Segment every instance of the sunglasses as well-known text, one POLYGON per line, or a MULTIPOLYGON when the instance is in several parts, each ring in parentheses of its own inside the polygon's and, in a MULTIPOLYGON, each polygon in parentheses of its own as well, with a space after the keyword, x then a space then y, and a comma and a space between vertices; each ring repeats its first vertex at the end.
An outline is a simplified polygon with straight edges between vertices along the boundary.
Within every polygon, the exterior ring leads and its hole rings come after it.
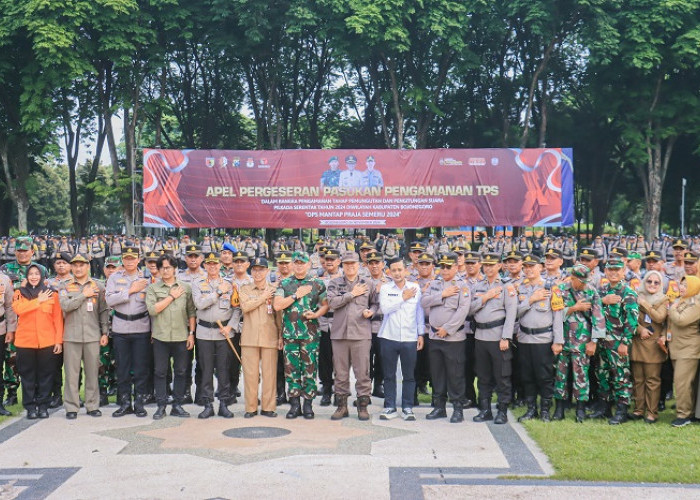
POLYGON ((645 282, 648 284, 655 285, 659 285, 662 283, 659 281, 654 280, 650 280, 645 282))

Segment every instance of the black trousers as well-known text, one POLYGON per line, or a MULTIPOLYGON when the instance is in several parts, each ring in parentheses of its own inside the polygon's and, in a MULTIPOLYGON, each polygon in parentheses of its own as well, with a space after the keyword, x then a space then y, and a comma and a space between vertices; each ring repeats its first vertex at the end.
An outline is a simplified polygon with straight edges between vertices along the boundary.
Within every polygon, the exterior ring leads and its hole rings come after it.
POLYGON ((383 383, 383 375, 382 360, 380 350, 380 341, 377 333, 372 333, 372 340, 370 352, 370 377, 373 381, 375 387, 383 383))
POLYGON ((426 387, 431 381, 430 360, 429 355, 429 351, 431 340, 426 333, 424 337, 424 347, 421 351, 417 351, 415 374, 416 387, 426 387))
POLYGON ((478 381, 479 401, 485 400, 490 402, 493 391, 496 391, 498 403, 507 404, 511 403, 512 393, 511 377, 512 369, 512 347, 505 351, 500 351, 499 345, 500 341, 484 341, 476 339, 475 344, 476 370, 478 381))
POLYGON ((164 342, 153 338, 154 366, 154 385, 157 405, 164 406, 167 402, 166 382, 168 369, 172 358, 173 382, 173 401, 180 405, 184 396, 185 387, 188 352, 186 348, 186 341, 170 342, 164 342))
POLYGON ((467 334, 464 345, 465 349, 465 367, 464 371, 465 379, 465 402, 467 399, 473 402, 477 402, 477 396, 475 388, 475 382, 476 376, 475 365, 476 361, 475 356, 475 336, 472 334, 467 334))
POLYGON ((55 374, 55 367, 56 357, 53 353, 53 345, 42 349, 24 348, 16 347, 16 351, 17 355, 16 360, 18 372, 21 378, 22 397, 23 405, 27 410, 36 408, 43 409, 47 409, 50 401, 50 395, 55 374))
POLYGON ((150 371, 152 349, 150 339, 150 333, 138 333, 136 334, 112 334, 114 355, 116 364, 117 392, 118 401, 132 395, 132 384, 134 395, 148 395, 147 382, 150 371))
POLYGON ((523 399, 525 393, 523 383, 521 379, 520 358, 521 354, 515 334, 510 349, 512 352, 512 358, 511 362, 512 366, 511 372, 512 398, 523 399))
POLYGON ((93 258, 90 262, 91 272, 91 276, 96 278, 103 276, 104 264, 104 257, 93 258))
POLYGON ((552 343, 542 344, 533 344, 520 342, 518 348, 520 379, 523 385, 525 398, 536 398, 539 393, 543 400, 551 400, 553 396, 554 384, 554 356, 551 349, 552 343))
POLYGON ((328 393, 332 392, 333 384, 333 360, 332 343, 330 337, 330 332, 321 330, 321 334, 319 348, 319 357, 318 361, 319 377, 322 387, 322 393, 328 393))
POLYGON ((660 399, 665 400, 667 393, 673 389, 673 384, 674 372, 673 365, 670 358, 663 363, 661 373, 661 378, 660 399))
POLYGON ((201 385, 200 396, 206 404, 214 402, 214 392, 213 379, 215 370, 218 384, 218 399, 225 402, 231 395, 230 377, 229 376, 231 363, 234 356, 226 340, 222 338, 222 340, 197 340, 197 363, 201 368, 201 385))
POLYGON ((0 337, 0 347, 3 347, 0 351, 0 403, 4 398, 4 373, 5 351, 5 346, 6 346, 5 342, 6 334, 2 334, 0 337))
POLYGON ((465 360, 465 341, 447 341, 435 339, 430 339, 429 361, 431 370, 433 394, 436 406, 443 407, 448 398, 453 403, 463 401, 465 396, 465 378, 464 374, 465 360))
POLYGON ((55 373, 51 393, 52 396, 62 396, 63 368, 63 351, 59 354, 54 354, 55 358, 55 373))
MULTIPOLYGON (((235 391, 238 387, 240 379, 241 369, 241 364, 239 360, 236 356, 231 353, 233 357, 231 361, 229 372, 230 378, 231 396, 235 395, 235 391)), ((236 349, 236 350, 241 356, 240 333, 232 336, 231 340, 236 349)))
POLYGON ((277 364, 277 377, 276 381, 277 391, 277 396, 279 397, 286 396, 285 386, 284 365, 284 357, 280 351, 280 355, 278 355, 277 364))

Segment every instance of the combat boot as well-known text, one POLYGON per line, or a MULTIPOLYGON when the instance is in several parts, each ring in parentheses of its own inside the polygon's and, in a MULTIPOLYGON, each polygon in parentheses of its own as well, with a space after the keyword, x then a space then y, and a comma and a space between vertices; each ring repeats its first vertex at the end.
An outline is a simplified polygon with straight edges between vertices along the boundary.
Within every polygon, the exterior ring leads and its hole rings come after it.
POLYGON ((304 398, 302 414, 305 419, 313 419, 315 415, 312 409, 312 399, 308 398, 304 398))
POLYGON ((479 405, 480 412, 473 418, 473 422, 483 422, 493 420, 493 415, 491 409, 491 403, 489 399, 481 399, 479 405))
POLYGON ((211 417, 214 416, 215 412, 214 411, 213 404, 207 400, 202 402, 204 402, 204 407, 203 411, 198 414, 198 418, 201 419, 206 419, 211 417))
POLYGON ((300 400, 299 395, 295 397, 290 397, 289 399, 290 409, 286 415, 286 419, 292 419, 296 418, 302 414, 300 404, 300 400))
POLYGON ((592 413, 588 414, 587 418, 594 419, 602 419, 606 417, 606 416, 611 417, 610 413, 609 404, 606 400, 599 399, 594 402, 592 406, 592 413))
POLYGON ((231 412, 223 400, 219 404, 218 415, 225 418, 233 418, 234 416, 233 412, 231 412))
POLYGON ((425 415, 427 420, 434 420, 447 417, 446 408, 446 403, 444 400, 440 400, 436 399, 433 410, 429 414, 425 415))
POLYGON ((349 396, 342 394, 336 394, 336 401, 337 407, 335 411, 331 417, 331 420, 341 420, 341 419, 349 416, 347 405, 347 400, 349 396))
POLYGON ((384 387, 382 382, 377 382, 375 381, 374 385, 374 389, 371 395, 379 398, 384 398, 385 396, 384 387))
POLYGON ((460 423, 464 421, 463 411, 463 407, 461 402, 453 402, 453 413, 450 419, 450 423, 460 423))
POLYGON ((540 405, 541 406, 540 417, 543 422, 551 422, 551 417, 550 412, 552 403, 551 399, 542 399, 540 405))
POLYGON ((518 422, 521 422, 533 419, 538 418, 536 399, 533 397, 526 398, 527 410, 525 414, 518 418, 518 422))
POLYGON ((556 406, 554 414, 552 418, 552 419, 556 421, 565 419, 565 403, 563 400, 557 399, 556 402, 556 406))
POLYGON ((0 402, 0 416, 10 416, 13 414, 5 408, 1 401, 0 402))
POLYGON ((508 422, 507 414, 508 408, 508 404, 504 403, 497 403, 497 414, 494 420, 494 424, 504 424, 508 422))
POLYGON ((126 415, 134 413, 131 403, 131 398, 128 394, 122 396, 119 401, 119 408, 113 412, 112 416, 116 418, 125 416, 126 415))
POLYGON ((576 421, 579 423, 583 423, 586 418, 585 407, 585 402, 581 401, 577 401, 576 412, 576 421))
POLYGON ((108 393, 106 388, 100 388, 100 397, 99 406, 101 407, 109 405, 108 393))
POLYGON ((134 400, 134 414, 138 417, 147 417, 147 412, 145 409, 144 404, 145 396, 141 395, 137 395, 134 400))
POLYGON ((628 406, 627 404, 617 402, 616 411, 615 415, 611 417, 608 421, 610 425, 618 425, 627 422, 628 418, 627 416, 628 406))
POLYGON ((360 396, 357 400, 358 419, 362 421, 366 421, 370 419, 370 415, 368 412, 367 408, 371 401, 370 396, 360 396))
POLYGON ((5 407, 10 406, 16 405, 18 402, 17 394, 16 389, 8 389, 7 396, 3 404, 5 407))
POLYGON ((330 406, 331 404, 332 389, 324 387, 323 387, 322 391, 322 395, 321 399, 320 406, 325 407, 330 406))

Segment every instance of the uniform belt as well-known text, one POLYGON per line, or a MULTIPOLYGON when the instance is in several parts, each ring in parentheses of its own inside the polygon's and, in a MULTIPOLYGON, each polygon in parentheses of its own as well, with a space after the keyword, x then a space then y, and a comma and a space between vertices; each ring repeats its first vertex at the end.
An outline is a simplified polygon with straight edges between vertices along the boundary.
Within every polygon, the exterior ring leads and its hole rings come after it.
POLYGON ((381 312, 380 314, 375 314, 372 318, 373 321, 382 321, 384 316, 381 312))
POLYGON ((551 325, 546 327, 536 328, 528 328, 521 325, 520 324, 520 329, 523 333, 531 335, 553 332, 553 326, 551 325))
POLYGON ((475 326, 477 329, 486 330, 497 327, 502 326, 505 324, 505 317, 499 320, 491 321, 493 322, 484 323, 480 323, 475 321, 475 326))
MULTIPOLYGON (((464 324, 457 329, 455 333, 457 333, 463 330, 465 328, 464 324)), ((435 333, 439 330, 431 326, 430 327, 432 332, 435 333)))
MULTIPOLYGON (((214 322, 209 322, 202 320, 198 320, 198 324, 206 328, 219 328, 219 327, 218 323, 214 322)), ((220 322, 222 326, 226 326, 229 322, 229 320, 224 320, 226 321, 220 321, 220 322)))
POLYGON ((148 311, 144 311, 141 313, 133 315, 129 315, 121 313, 115 310, 114 312, 114 316, 120 319, 128 321, 134 321, 142 319, 148 317, 149 314, 148 311))

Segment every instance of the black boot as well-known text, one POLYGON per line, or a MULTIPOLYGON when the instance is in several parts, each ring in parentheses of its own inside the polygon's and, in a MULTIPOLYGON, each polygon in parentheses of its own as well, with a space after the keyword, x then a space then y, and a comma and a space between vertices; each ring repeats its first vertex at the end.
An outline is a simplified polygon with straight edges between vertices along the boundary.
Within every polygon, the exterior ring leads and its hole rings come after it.
POLYGON ((576 421, 579 423, 583 423, 586 418, 585 407, 585 402, 581 401, 577 401, 576 412, 576 421))
POLYGON ((462 402, 453 402, 453 413, 450 419, 450 423, 460 423, 464 421, 462 402))
POLYGON ((609 425, 618 425, 627 422, 628 418, 627 416, 628 406, 627 404, 621 403, 618 402, 615 415, 609 419, 609 425))
POLYGON ((182 400, 181 404, 193 404, 193 400, 190 389, 187 389, 184 394, 183 400, 182 400))
MULTIPOLYGON (((426 415, 426 420, 434 420, 447 417, 446 408, 446 403, 443 399, 442 401, 436 400, 435 402, 434 409, 430 413, 426 415)), ((460 406, 461 408, 461 403, 460 406)))
POLYGON ((331 405, 332 395, 332 390, 325 387, 322 390, 322 395, 321 399, 320 406, 324 407, 329 406, 331 405))
POLYGON ((109 401, 108 397, 107 390, 106 388, 100 388, 100 397, 99 406, 101 407, 109 405, 109 401))
POLYGON ((557 399, 556 402, 556 406, 554 414, 552 418, 552 419, 556 421, 559 420, 563 420, 565 417, 565 403, 563 400, 557 399))
POLYGON ((176 402, 172 404, 170 415, 183 418, 187 418, 191 416, 190 415, 181 405, 181 404, 176 402))
MULTIPOLYGON (((57 394, 57 395, 52 396, 49 404, 49 408, 54 409, 58 408, 63 405, 63 400, 61 394, 57 394)), ((82 408, 83 404, 81 404, 82 408)))
POLYGON ((518 418, 518 422, 521 422, 538 418, 536 399, 533 397, 527 397, 526 399, 527 409, 526 413, 522 415, 522 416, 518 418))
POLYGON ((482 399, 479 403, 479 407, 480 411, 473 419, 474 422, 483 422, 493 420, 493 415, 491 409, 491 403, 489 399, 482 399))
POLYGON ((3 404, 4 407, 16 405, 18 402, 16 389, 12 390, 13 389, 9 389, 7 394, 7 398, 5 400, 3 404))
POLYGON ((208 401, 204 401, 204 407, 203 411, 198 414, 198 418, 201 419, 206 419, 212 417, 215 413, 213 408, 213 404, 207 400, 208 401))
POLYGON ((157 409, 156 410, 153 415, 153 419, 155 420, 159 420, 163 418, 166 414, 166 406, 164 405, 158 405, 157 409))
POLYGON ((126 415, 134 413, 131 403, 131 399, 130 395, 125 395, 120 398, 119 403, 119 408, 113 412, 112 416, 116 418, 125 416, 126 415))
POLYGON ((383 383, 381 382, 375 382, 374 387, 374 389, 372 393, 372 396, 380 398, 384 398, 385 396, 383 383))
POLYGON ((551 399, 541 399, 541 406, 540 417, 543 422, 551 422, 551 417, 550 412, 552 403, 551 399))
POLYGON ((497 414, 494 420, 494 424, 504 424, 508 422, 507 414, 508 408, 508 404, 504 403, 497 403, 497 414))
POLYGON ((276 405, 279 406, 285 404, 289 403, 288 402, 286 395, 283 391, 280 395, 279 393, 276 399, 276 405))
POLYGON ((314 417, 314 413, 312 409, 312 399, 310 399, 304 398, 303 409, 302 414, 303 412, 303 417, 306 419, 313 419, 314 417))
POLYGON ((588 414, 587 418, 594 419, 600 419, 605 418, 609 411, 609 403, 602 399, 597 399, 592 406, 592 413, 588 414))
POLYGON ((297 395, 297 397, 290 397, 289 399, 290 409, 286 415, 286 419, 292 419, 296 418, 302 414, 300 404, 300 399, 297 395))
POLYGON ((219 416, 226 418, 233 418, 234 414, 229 410, 226 404, 222 401, 220 401, 218 413, 219 416))
POLYGON ((137 395, 134 400, 134 414, 138 417, 147 417, 147 412, 144 406, 145 396, 143 395, 137 395))
POLYGON ((6 409, 2 403, 1 401, 0 403, 0 416, 11 416, 12 414, 11 412, 6 409))

